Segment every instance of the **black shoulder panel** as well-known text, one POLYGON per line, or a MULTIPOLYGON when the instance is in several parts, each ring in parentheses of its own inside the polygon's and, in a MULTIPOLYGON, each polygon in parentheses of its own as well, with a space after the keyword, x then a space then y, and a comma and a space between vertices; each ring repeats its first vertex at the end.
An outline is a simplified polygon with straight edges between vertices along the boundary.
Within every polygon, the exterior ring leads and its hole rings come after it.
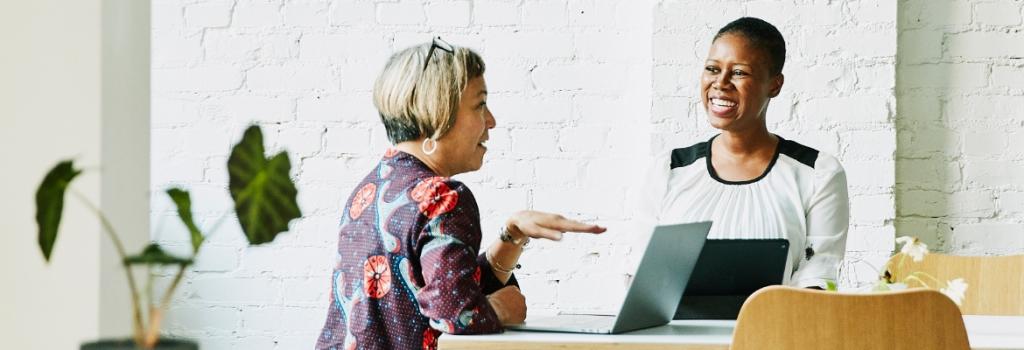
POLYGON ((701 142, 685 148, 681 148, 673 150, 671 156, 671 168, 685 167, 708 155, 708 148, 711 144, 708 142, 701 142))
POLYGON ((779 153, 787 156, 799 162, 812 168, 815 167, 816 160, 818 157, 819 151, 790 140, 781 140, 779 146, 779 153))

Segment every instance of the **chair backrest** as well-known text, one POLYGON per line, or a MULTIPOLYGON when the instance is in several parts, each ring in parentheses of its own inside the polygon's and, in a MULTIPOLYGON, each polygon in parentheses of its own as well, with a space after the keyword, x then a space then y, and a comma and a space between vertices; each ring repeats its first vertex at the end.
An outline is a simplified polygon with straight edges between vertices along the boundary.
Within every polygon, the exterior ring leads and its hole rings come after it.
MULTIPOLYGON (((903 280, 907 274, 919 271, 927 273, 940 281, 944 285, 949 280, 962 277, 968 285, 961 307, 962 314, 987 315, 1024 315, 1024 255, 1006 256, 977 256, 973 257, 938 254, 927 254, 923 261, 915 262, 908 256, 897 254, 889 260, 887 266, 896 280, 903 280)), ((916 286, 920 283, 910 282, 909 286, 916 286)), ((934 283, 926 278, 922 278, 927 282, 934 283)))
POLYGON ((949 298, 937 291, 926 289, 913 289, 894 292, 863 294, 851 294, 803 289, 780 286, 770 286, 757 291, 744 303, 738 318, 731 349, 736 350, 756 349, 760 350, 841 349, 874 349, 915 350, 920 349, 943 350, 947 349, 966 350, 969 346, 963 319, 957 307, 949 298))

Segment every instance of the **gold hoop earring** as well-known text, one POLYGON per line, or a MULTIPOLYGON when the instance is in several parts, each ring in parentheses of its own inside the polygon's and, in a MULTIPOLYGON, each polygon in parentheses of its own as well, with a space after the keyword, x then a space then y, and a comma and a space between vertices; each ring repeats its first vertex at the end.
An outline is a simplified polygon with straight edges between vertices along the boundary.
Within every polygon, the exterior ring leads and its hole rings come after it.
POLYGON ((431 138, 426 138, 421 145, 421 151, 426 154, 428 155, 432 155, 437 149, 437 141, 431 138), (430 144, 429 149, 428 148, 428 143, 430 144))

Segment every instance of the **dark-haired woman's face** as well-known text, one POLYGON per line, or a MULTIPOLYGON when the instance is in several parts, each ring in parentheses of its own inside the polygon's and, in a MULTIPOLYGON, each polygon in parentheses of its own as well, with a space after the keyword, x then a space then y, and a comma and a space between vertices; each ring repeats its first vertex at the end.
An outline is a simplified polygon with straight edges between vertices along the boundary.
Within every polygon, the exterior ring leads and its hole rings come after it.
POLYGON ((762 125, 768 104, 770 98, 778 95, 783 83, 783 74, 772 74, 770 58, 767 53, 752 46, 747 38, 741 35, 725 34, 712 43, 701 77, 701 90, 702 102, 711 125, 716 128, 725 131, 741 131, 762 125))

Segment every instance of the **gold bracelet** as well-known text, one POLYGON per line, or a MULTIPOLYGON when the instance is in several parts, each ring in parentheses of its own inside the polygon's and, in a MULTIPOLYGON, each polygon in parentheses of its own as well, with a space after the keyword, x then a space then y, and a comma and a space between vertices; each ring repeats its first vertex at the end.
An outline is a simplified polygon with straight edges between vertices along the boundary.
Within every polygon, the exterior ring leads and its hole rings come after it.
POLYGON ((487 256, 486 256, 492 267, 493 268, 499 272, 510 274, 512 273, 514 269, 518 269, 522 266, 519 264, 515 264, 517 265, 513 268, 507 269, 501 266, 497 263, 496 259, 494 259, 492 255, 488 253, 487 256))

